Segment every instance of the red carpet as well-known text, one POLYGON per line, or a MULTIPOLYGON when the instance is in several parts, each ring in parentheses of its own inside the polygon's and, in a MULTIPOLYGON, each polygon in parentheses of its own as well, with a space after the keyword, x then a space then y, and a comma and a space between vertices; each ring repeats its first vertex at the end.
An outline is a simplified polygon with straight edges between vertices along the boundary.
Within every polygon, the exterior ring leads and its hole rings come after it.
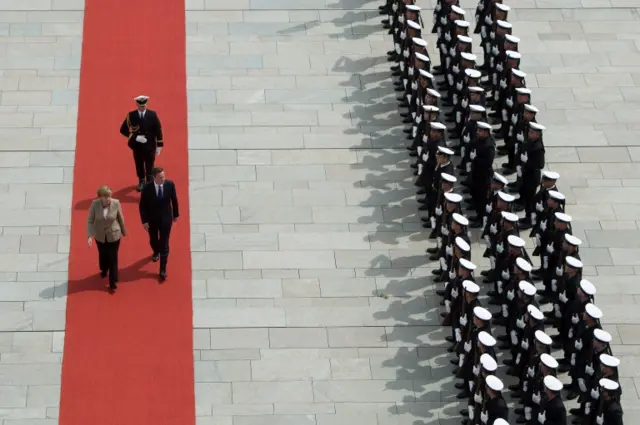
POLYGON ((67 318, 62 377, 60 425, 191 425, 195 423, 192 328, 191 272, 189 230, 185 24, 184 0, 86 0, 80 85, 78 129, 74 176, 67 318), (157 281, 158 263, 151 263, 148 237, 140 222, 137 205, 139 195, 134 189, 136 178, 132 154, 118 130, 127 112, 135 108, 134 97, 141 94, 150 96, 149 108, 157 111, 163 125, 165 148, 155 164, 165 167, 167 177, 177 184, 181 216, 172 231, 167 281, 161 285, 157 281), (87 209, 101 184, 111 185, 116 199, 122 200, 128 232, 120 247, 120 280, 118 292, 112 296, 106 291, 107 281, 98 277, 97 250, 86 246, 87 209))

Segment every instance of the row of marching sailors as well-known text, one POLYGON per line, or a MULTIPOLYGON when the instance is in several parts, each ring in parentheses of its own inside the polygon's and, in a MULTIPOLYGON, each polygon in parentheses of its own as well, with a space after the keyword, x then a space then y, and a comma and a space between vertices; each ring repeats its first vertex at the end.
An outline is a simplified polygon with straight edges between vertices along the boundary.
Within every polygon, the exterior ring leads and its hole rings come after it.
POLYGON ((460 399, 470 397, 470 408, 462 412, 474 423, 490 423, 504 411, 498 395, 503 383, 495 377, 483 380, 479 378, 483 350, 496 344, 488 326, 491 321, 507 329, 499 338, 502 347, 510 350, 509 372, 521 380, 511 388, 522 401, 518 423, 566 424, 566 414, 560 393, 564 386, 552 375, 570 370, 569 398, 580 397, 580 408, 570 412, 578 416, 577 423, 621 424, 622 411, 619 404, 620 387, 616 380, 618 360, 611 356, 608 343, 612 337, 599 328, 600 310, 591 302, 595 289, 591 283, 581 279, 582 264, 578 255, 579 239, 571 235, 571 217, 564 213, 564 197, 556 188, 557 173, 541 171, 544 166, 543 126, 535 122, 536 108, 530 105, 531 91, 526 88, 524 73, 517 69, 521 57, 517 50, 518 39, 511 35, 511 25, 505 21, 508 8, 496 4, 482 5, 485 12, 476 30, 482 34, 486 65, 476 69, 464 11, 453 4, 440 4, 434 20, 442 66, 437 70, 446 77, 439 87, 431 70, 426 41, 421 38, 420 9, 409 1, 391 2, 390 30, 394 33, 395 47, 389 54, 391 60, 399 62, 394 68, 400 104, 409 108, 403 115, 407 124, 413 124, 405 131, 414 142, 410 149, 417 160, 414 166, 420 194, 424 195, 420 209, 427 212, 424 227, 430 227, 438 245, 428 250, 432 259, 441 262, 435 280, 445 282, 445 289, 439 292, 447 309, 444 323, 452 327, 451 350, 458 354, 456 374, 462 379, 460 399), (489 303, 501 306, 496 316, 478 305, 479 286, 474 281, 467 227, 481 227, 492 267, 484 273, 484 283, 492 284, 489 303), (469 205, 476 215, 470 221, 461 214, 463 197, 452 190, 457 180, 450 158, 456 154, 463 156, 459 169, 471 196, 469 205), (505 140, 505 145, 496 151, 509 155, 504 174, 518 173, 517 181, 510 185, 504 176, 493 172, 492 164, 496 153, 492 132, 505 140), (537 245, 534 255, 541 256, 541 267, 534 271, 518 230, 530 228, 537 245), (446 117, 455 122, 451 136, 460 138, 460 144, 446 143, 447 127, 438 121, 441 103, 454 108, 446 117), (499 399, 493 413, 476 403, 485 402, 487 397, 499 399), (553 347, 563 349, 564 357, 558 362, 549 355, 553 347), (545 322, 559 329, 559 334, 551 337, 544 332, 545 322), (482 85, 480 68, 488 74, 489 97, 482 85), (540 303, 536 302, 538 291, 532 282, 543 280, 540 303), (540 309, 540 304, 553 303, 553 309, 545 314, 540 309), (523 209, 527 212, 523 221, 514 213, 523 209), (517 200, 508 190, 521 193, 517 200), (486 114, 490 103, 495 113, 486 114), (469 352, 476 346, 480 347, 478 353, 469 352), (495 131, 492 125, 501 124, 495 131))

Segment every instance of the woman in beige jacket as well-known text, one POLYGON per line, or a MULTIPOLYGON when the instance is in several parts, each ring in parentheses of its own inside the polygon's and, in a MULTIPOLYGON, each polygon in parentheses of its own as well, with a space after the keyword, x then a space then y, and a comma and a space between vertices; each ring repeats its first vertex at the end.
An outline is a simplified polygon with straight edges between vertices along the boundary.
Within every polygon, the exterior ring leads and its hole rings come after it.
POLYGON ((118 251, 121 237, 126 235, 126 229, 121 205, 119 201, 112 198, 112 190, 106 185, 100 187, 97 192, 98 198, 92 202, 89 210, 87 231, 88 235, 88 246, 91 247, 93 239, 95 239, 99 255, 99 265, 102 277, 109 276, 109 287, 111 291, 117 290, 118 274, 118 251))

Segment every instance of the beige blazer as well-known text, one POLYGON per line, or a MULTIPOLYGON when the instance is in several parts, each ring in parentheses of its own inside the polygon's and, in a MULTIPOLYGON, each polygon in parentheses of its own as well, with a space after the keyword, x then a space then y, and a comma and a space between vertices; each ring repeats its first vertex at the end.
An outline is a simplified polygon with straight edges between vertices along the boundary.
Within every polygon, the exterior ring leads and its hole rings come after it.
POLYGON ((126 235, 126 229, 121 205, 118 200, 112 199, 107 211, 106 220, 100 199, 96 199, 92 203, 89 209, 87 231, 88 237, 92 237, 98 242, 114 242, 120 240, 121 237, 126 235))

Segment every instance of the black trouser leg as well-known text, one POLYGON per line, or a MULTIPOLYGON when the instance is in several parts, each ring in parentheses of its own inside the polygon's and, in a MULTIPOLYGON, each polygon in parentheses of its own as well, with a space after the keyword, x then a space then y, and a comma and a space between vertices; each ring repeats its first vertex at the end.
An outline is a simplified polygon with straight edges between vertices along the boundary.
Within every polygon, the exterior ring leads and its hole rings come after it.
POLYGON ((167 226, 162 226, 159 230, 159 237, 158 246, 160 250, 160 271, 166 271, 167 261, 168 263, 169 247, 169 241, 171 230, 171 223, 167 226))
POLYGON ((152 175, 152 171, 154 167, 155 159, 155 150, 151 150, 151 151, 146 153, 144 157, 144 165, 146 176, 146 182, 149 183, 151 182, 153 178, 152 175))
POLYGON ((158 226, 153 224, 149 223, 149 227, 148 229, 150 245, 154 256, 160 254, 159 240, 160 236, 159 235, 160 231, 158 226))
POLYGON ((107 272, 108 270, 108 249, 106 245, 106 243, 96 241, 97 249, 98 249, 99 261, 99 267, 101 272, 107 272))
POLYGON ((118 255, 120 240, 115 241, 107 243, 108 247, 109 255, 109 279, 110 283, 115 284, 118 280, 118 255))
POLYGON ((145 162, 144 160, 146 152, 137 148, 136 150, 133 150, 133 155, 137 177, 139 181, 144 180, 146 176, 145 169, 145 162))

